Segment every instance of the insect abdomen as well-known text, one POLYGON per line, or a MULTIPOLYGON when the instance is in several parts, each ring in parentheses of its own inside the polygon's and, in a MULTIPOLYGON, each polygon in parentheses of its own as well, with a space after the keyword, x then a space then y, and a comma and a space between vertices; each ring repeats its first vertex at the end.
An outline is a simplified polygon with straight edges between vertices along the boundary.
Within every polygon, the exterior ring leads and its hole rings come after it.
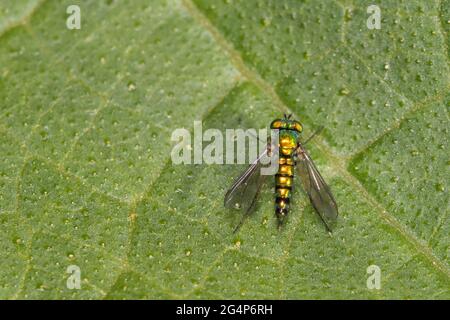
POLYGON ((276 191, 275 208, 275 212, 280 224, 282 223, 285 217, 288 215, 292 188, 293 182, 293 176, 294 164, 293 160, 291 156, 280 156, 279 163, 279 168, 278 172, 275 176, 275 187, 276 191))

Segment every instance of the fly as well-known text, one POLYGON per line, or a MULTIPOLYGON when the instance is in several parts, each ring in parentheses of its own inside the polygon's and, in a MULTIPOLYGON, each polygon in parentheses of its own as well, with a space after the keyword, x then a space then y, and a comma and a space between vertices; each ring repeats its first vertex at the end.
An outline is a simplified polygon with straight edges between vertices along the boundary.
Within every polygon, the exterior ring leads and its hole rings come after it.
MULTIPOLYGON (((337 219, 338 213, 337 205, 330 189, 322 177, 307 151, 300 141, 300 135, 302 131, 302 125, 298 121, 290 119, 291 115, 283 117, 285 118, 273 120, 269 128, 279 130, 278 145, 279 154, 278 163, 278 170, 275 176, 275 214, 277 218, 279 229, 284 223, 290 210, 295 168, 297 173, 313 207, 325 225, 326 229, 331 233, 331 224, 337 219)), ((270 143, 265 151, 239 176, 225 195, 224 205, 229 208, 238 207, 244 211, 244 215, 234 231, 238 231, 244 220, 253 210, 266 176, 261 174, 261 159, 270 153, 270 143)))

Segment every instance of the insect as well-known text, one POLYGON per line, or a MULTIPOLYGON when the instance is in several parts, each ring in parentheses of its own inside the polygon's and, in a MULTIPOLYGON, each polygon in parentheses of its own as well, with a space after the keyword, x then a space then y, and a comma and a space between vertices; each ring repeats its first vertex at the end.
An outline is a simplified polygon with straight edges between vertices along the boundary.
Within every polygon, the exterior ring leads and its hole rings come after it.
MULTIPOLYGON (((278 130, 278 170, 275 176, 275 214, 277 218, 279 228, 283 225, 290 211, 295 167, 304 189, 307 194, 312 205, 325 225, 326 229, 331 233, 331 224, 337 219, 338 213, 337 205, 330 189, 322 177, 308 153, 300 141, 300 136, 303 128, 299 121, 290 119, 291 115, 284 115, 284 118, 273 120, 269 128, 278 130)), ((237 207, 243 210, 244 214, 233 232, 237 232, 247 216, 252 212, 255 207, 257 199, 266 176, 261 174, 261 158, 271 154, 272 144, 268 143, 267 147, 261 154, 235 181, 226 194, 224 200, 225 207, 230 208, 237 207)), ((311 139, 316 134, 313 134, 305 143, 311 139)))

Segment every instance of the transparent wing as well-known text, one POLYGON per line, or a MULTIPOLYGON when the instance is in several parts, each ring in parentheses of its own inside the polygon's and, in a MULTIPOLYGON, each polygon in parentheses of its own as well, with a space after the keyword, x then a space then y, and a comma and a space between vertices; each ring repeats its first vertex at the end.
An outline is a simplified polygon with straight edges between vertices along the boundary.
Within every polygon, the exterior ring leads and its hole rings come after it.
POLYGON ((230 208, 237 208, 241 209, 245 212, 252 208, 252 205, 258 193, 259 188, 261 184, 260 180, 262 180, 264 176, 261 175, 261 158, 267 154, 267 150, 265 150, 243 173, 239 176, 227 192, 224 199, 224 203, 225 207, 230 208))
POLYGON ((327 230, 331 232, 331 228, 338 215, 338 207, 330 189, 320 174, 311 158, 303 146, 299 145, 297 152, 298 162, 297 160, 298 173, 303 186, 309 197, 311 203, 315 210, 319 215, 326 226, 327 230))

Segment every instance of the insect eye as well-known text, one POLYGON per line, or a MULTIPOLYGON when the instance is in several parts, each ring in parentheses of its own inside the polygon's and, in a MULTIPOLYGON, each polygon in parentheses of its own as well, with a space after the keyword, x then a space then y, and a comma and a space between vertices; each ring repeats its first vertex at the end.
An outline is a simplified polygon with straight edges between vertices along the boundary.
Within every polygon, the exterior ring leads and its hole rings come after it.
POLYGON ((284 123, 282 120, 278 119, 277 119, 273 121, 270 126, 273 129, 279 129, 283 127, 284 123))
POLYGON ((302 132, 303 129, 301 124, 298 122, 296 121, 291 124, 292 129, 293 129, 299 132, 302 132))

